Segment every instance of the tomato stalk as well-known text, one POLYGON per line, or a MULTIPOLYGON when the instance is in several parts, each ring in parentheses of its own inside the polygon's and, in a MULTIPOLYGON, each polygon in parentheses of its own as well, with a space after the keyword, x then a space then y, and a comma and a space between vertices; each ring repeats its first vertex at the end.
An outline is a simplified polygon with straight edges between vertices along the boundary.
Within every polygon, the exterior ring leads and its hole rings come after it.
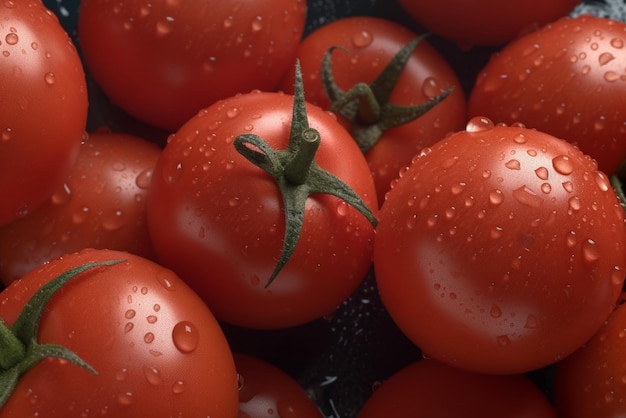
POLYGON ((113 265, 122 261, 120 260, 113 260, 109 261, 88 263, 69 270, 56 277, 41 287, 26 304, 14 324, 10 327, 0 318, 0 408, 6 403, 22 375, 44 359, 50 357, 56 357, 82 367, 97 375, 95 370, 75 353, 63 346, 52 344, 38 344, 37 339, 40 320, 46 306, 51 297, 67 282, 85 271, 98 266, 113 265))
POLYGON ((417 46, 427 35, 422 35, 414 39, 403 47, 391 60, 371 84, 362 82, 356 84, 347 91, 342 90, 336 83, 331 68, 331 60, 332 54, 337 48, 349 53, 345 48, 337 47, 331 47, 326 53, 323 60, 321 73, 323 86, 327 96, 331 103, 330 110, 346 118, 352 125, 352 135, 364 154, 374 146, 384 132, 390 129, 410 122, 418 118, 443 100, 453 91, 453 87, 445 90, 439 95, 422 104, 406 106, 393 104, 389 102, 391 94, 405 66, 413 51, 417 46))
POLYGON ((306 201, 310 195, 318 193, 329 194, 336 196, 355 208, 375 227, 377 223, 376 216, 358 194, 340 179, 322 168, 315 161, 315 155, 321 141, 319 131, 309 127, 300 65, 296 62, 294 100, 290 133, 287 148, 282 150, 273 149, 265 140, 254 134, 242 134, 235 138, 234 145, 238 152, 251 162, 268 173, 275 179, 282 197, 284 207, 286 224, 281 255, 274 270, 264 286, 267 287, 272 283, 293 253, 300 237, 303 223, 306 201))

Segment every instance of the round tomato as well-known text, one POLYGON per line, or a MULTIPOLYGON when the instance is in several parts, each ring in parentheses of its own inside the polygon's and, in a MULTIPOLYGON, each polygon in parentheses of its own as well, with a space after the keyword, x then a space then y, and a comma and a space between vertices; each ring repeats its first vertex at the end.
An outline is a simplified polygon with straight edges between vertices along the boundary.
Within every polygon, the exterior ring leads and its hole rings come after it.
POLYGON ((496 126, 487 118, 475 118, 468 123, 467 130, 453 134, 420 154, 391 190, 381 209, 374 251, 374 267, 382 300, 397 324, 424 353, 446 363, 474 371, 490 373, 518 373, 540 368, 560 360, 575 350, 595 333, 613 309, 621 290, 626 266, 626 234, 623 211, 606 175, 599 171, 594 161, 568 142, 538 131, 518 126, 496 126))
POLYGON ((279 368, 261 359, 241 353, 234 353, 235 363, 240 380, 239 393, 239 418, 271 418, 275 416, 287 418, 323 418, 319 409, 295 379, 279 368))
POLYGON ((96 81, 112 102, 140 120, 173 132, 200 109, 229 96, 254 89, 274 90, 285 73, 290 70, 304 28, 306 5, 305 0, 275 0, 234 2, 227 0, 185 0, 163 1, 133 0, 122 2, 115 0, 83 0, 80 5, 78 25, 78 38, 86 65, 96 81))
MULTIPOLYGON (((26 355, 12 367, 2 370, 3 395, 7 380, 14 371, 20 372, 23 365, 28 367, 0 411, 0 417, 60 417, 75 418, 107 415, 119 418, 144 416, 233 418, 237 416, 238 396, 236 371, 232 354, 219 325, 202 300, 171 271, 146 259, 124 252, 105 250, 86 250, 53 260, 14 282, 1 294, 0 315, 26 347, 26 355), (108 263, 121 261, 113 265, 94 267, 78 275, 62 286, 39 310, 40 320, 34 325, 35 318, 18 316, 23 309, 32 310, 33 306, 26 304, 34 293, 56 277, 88 263, 108 263), (71 351, 92 368, 91 372, 64 357, 45 357, 46 353, 57 353, 60 346, 71 351), (45 356, 34 364, 32 355, 38 352, 45 356)), ((3 345, 2 366, 9 351, 3 345)))
POLYGON ((147 200, 148 225, 159 260, 175 271, 202 296, 218 319, 236 325, 255 328, 282 328, 307 322, 332 312, 363 280, 371 264, 374 233, 371 216, 367 218, 348 202, 348 196, 333 196, 342 182, 365 207, 377 208, 376 194, 367 163, 349 134, 331 114, 305 102, 303 98, 279 93, 255 91, 225 99, 203 110, 172 135, 156 165, 147 200), (299 151, 314 146, 310 134, 317 134, 321 141, 312 161, 305 163, 299 151), (249 161, 235 145, 242 138, 257 138, 257 143, 240 144, 252 155, 249 161), (274 164, 270 170, 279 172, 278 177, 252 163, 274 164), (292 252, 287 262, 285 255, 287 246, 292 252), (270 146, 279 150, 270 155, 270 146), (311 170, 301 170, 310 163, 311 170))
POLYGON ((87 116, 87 95, 84 71, 76 49, 54 14, 44 7, 39 0, 7 0, 0 5, 0 54, 0 89, 2 96, 0 103, 0 192, 2 199, 0 206, 0 225, 5 224, 32 211, 50 197, 63 182, 75 161, 81 141, 85 132, 87 116))
POLYGON ((588 417, 601 418, 613 418, 626 415, 626 387, 624 383, 626 372, 626 305, 621 303, 598 332, 584 346, 562 361, 556 367, 554 386, 555 400, 559 416, 563 418, 584 418, 588 417))
POLYGON ((572 142, 597 161, 600 169, 608 174, 613 174, 626 158, 626 54, 626 24, 614 20, 584 15, 576 18, 564 18, 526 35, 509 44, 493 57, 479 74, 469 99, 469 111, 471 116, 478 115, 486 116, 497 122, 511 123, 518 122, 572 142))
MULTIPOLYGON (((301 43, 297 53, 302 69, 305 91, 309 102, 336 112, 364 151, 376 184, 378 198, 381 203, 392 179, 396 179, 399 169, 409 164, 413 155, 442 138, 448 133, 462 129, 466 120, 466 102, 463 90, 453 69, 439 52, 423 38, 408 53, 405 62, 397 63, 393 74, 383 74, 384 69, 403 48, 419 36, 391 20, 373 17, 347 17, 324 25, 308 35, 301 43), (323 60, 331 47, 335 48, 331 54, 330 71, 336 86, 346 92, 367 84, 371 86, 367 95, 361 94, 341 107, 335 108, 339 100, 328 97, 324 83, 323 60), (455 88, 446 98, 416 119, 404 120, 398 127, 391 121, 399 116, 394 105, 417 107, 443 94, 450 88, 455 88), (359 115, 352 121, 343 120, 342 113, 356 103, 368 109, 368 116, 377 111, 369 108, 370 98, 375 100, 375 107, 381 109, 379 116, 368 118, 359 115), (378 79, 376 87, 372 83, 382 74, 386 82, 378 79)), ((282 87, 285 92, 293 92, 293 76, 289 75, 283 82, 282 87)))
POLYGON ((87 141, 81 145, 77 161, 65 182, 46 202, 35 211, 24 217, 0 227, 0 280, 7 284, 50 259, 86 248, 100 248, 124 250, 149 258, 154 257, 145 217, 145 201, 154 166, 161 151, 159 147, 143 139, 125 134, 101 131, 90 134, 87 141))
POLYGON ((428 30, 445 38, 456 42, 467 47, 478 45, 502 45, 510 41, 524 31, 528 31, 562 17, 572 11, 581 0, 524 0, 508 1, 476 0, 469 2, 465 0, 444 0, 440 1, 424 0, 397 0, 402 8, 413 18, 428 30))
POLYGON ((404 367, 382 383, 373 393, 358 414, 357 418, 378 418, 384 416, 399 418, 448 418, 453 417, 476 418, 557 418, 554 409, 545 395, 533 382, 523 375, 490 375, 474 373, 455 368, 433 360, 421 360, 404 367))

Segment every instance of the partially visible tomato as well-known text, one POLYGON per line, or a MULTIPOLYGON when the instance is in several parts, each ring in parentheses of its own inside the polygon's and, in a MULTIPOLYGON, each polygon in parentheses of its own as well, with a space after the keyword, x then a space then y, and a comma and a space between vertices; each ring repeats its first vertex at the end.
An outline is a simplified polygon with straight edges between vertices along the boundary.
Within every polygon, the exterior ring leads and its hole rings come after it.
MULTIPOLYGON (((0 316, 9 327, 14 327, 19 314, 33 294, 52 279, 72 269, 90 263, 123 260, 117 264, 92 268, 67 282, 46 303, 32 339, 27 335, 17 335, 28 339, 23 342, 27 348, 34 348, 35 338, 42 348, 49 344, 64 346, 96 370, 94 374, 64 358, 48 357, 35 364, 29 364, 37 350, 26 350, 26 356, 13 367, 28 366, 8 400, 0 409, 0 417, 76 418, 102 416, 121 418, 154 417, 193 417, 236 418, 238 403, 237 375, 232 354, 222 331, 213 315, 199 297, 171 271, 144 258, 124 252, 104 250, 85 250, 53 260, 14 282, 0 294, 0 316)), ((4 391, 7 380, 15 368, 8 368, 0 373, 4 391)), ((29 322, 38 318, 28 318, 18 329, 31 329, 29 322)), ((4 344, 0 357, 5 361, 9 352, 4 344)), ((57 351, 52 345, 50 353, 57 351)))
POLYGON ((475 118, 468 123, 467 130, 453 134, 420 154, 393 187, 382 206, 375 243, 374 266, 381 298, 396 323, 425 354, 446 363, 469 370, 487 373, 521 373, 547 366, 572 353, 598 330, 614 308, 621 291, 626 267, 626 234, 623 211, 606 175, 597 169, 595 162, 568 142, 539 131, 517 126, 496 126, 487 118, 475 118))
POLYGON ((372 222, 347 202, 346 194, 335 197, 339 178, 365 206, 375 211, 378 205, 373 182, 367 163, 349 134, 330 113, 288 94, 255 91, 217 102, 188 121, 171 137, 156 165, 147 200, 148 225, 158 259, 176 272, 202 296, 218 319, 231 324, 254 328, 281 328, 302 324, 330 313, 354 291, 370 269, 374 234, 372 222), (249 161, 235 146, 241 138, 250 141, 238 143, 252 155, 249 161), (301 151, 313 146, 316 133, 321 139, 314 154, 301 151), (253 164, 251 160, 270 166, 274 174, 253 164), (290 248, 293 253, 285 260, 285 248, 290 248), (277 275, 277 268, 286 260, 277 275))
POLYGON ((479 115, 486 116, 497 122, 511 123, 518 122, 572 142, 597 161, 600 169, 609 175, 614 174, 626 158, 626 46, 626 23, 584 15, 576 18, 564 18, 519 38, 494 55, 478 76, 469 99, 470 116, 479 115))
POLYGON ((155 258, 146 223, 145 201, 154 166, 161 151, 159 147, 152 143, 137 137, 124 134, 100 131, 92 133, 80 148, 78 159, 65 183, 37 210, 22 218, 0 227, 0 279, 5 285, 50 259, 86 248, 102 248, 128 251, 149 258, 155 258))
POLYGON ((557 418, 554 409, 545 395, 533 382, 523 375, 490 375, 467 372, 433 360, 420 360, 403 368, 384 381, 372 394, 358 414, 358 418, 378 418, 383 417, 406 418, 449 418, 453 417, 474 418, 557 418))
MULTIPOLYGON (((357 141, 367 143, 364 150, 376 184, 378 198, 381 203, 390 183, 397 176, 399 169, 407 165, 415 154, 444 137, 448 133, 462 129, 466 120, 466 101, 462 87, 452 67, 438 51, 428 43, 428 38, 421 40, 410 54, 406 63, 400 67, 399 77, 386 83, 378 82, 381 100, 373 107, 381 107, 370 113, 382 112, 379 116, 359 117, 352 123, 339 119, 356 136, 368 131, 363 141, 357 136, 357 141), (394 106, 417 106, 437 97, 450 88, 454 88, 451 94, 440 103, 416 119, 391 128, 391 118, 398 116, 384 113, 394 106)), ((297 55, 301 65, 307 101, 330 110, 335 101, 329 99, 323 85, 322 62, 330 47, 340 47, 332 52, 330 69, 335 82, 342 90, 347 91, 359 84, 370 84, 380 75, 393 57, 418 36, 402 25, 386 19, 371 17, 350 17, 337 20, 322 26, 308 35, 300 44, 297 55)), ((285 92, 293 92, 293 77, 290 73, 281 84, 285 92)), ((370 96, 361 97, 358 106, 368 109, 370 96)), ((348 106, 357 105, 356 100, 348 106)))
POLYGON ((582 0, 524 0, 504 1, 482 0, 397 0, 406 12, 426 29, 466 47, 477 45, 504 45, 522 33, 544 25, 568 14, 582 0))
POLYGON ((76 158, 86 128, 87 112, 87 93, 83 68, 77 52, 69 37, 53 13, 43 6, 40 0, 8 0, 0 4, 0 123, 0 225, 5 224, 34 210, 53 194, 63 182, 76 158))
POLYGON ((614 418, 626 415, 626 350, 626 305, 621 303, 594 337, 573 354, 557 364, 554 382, 555 401, 560 418, 614 418))
POLYGON ((199 110, 221 99, 254 89, 274 90, 284 74, 290 70, 304 27, 306 8, 306 0, 272 0, 235 2, 228 0, 185 0, 163 1, 131 0, 122 2, 115 0, 83 0, 80 5, 78 25, 78 38, 86 65, 101 89, 108 95, 112 102, 140 120, 169 131, 174 131, 199 110))
POLYGON ((283 418, 323 418, 321 411, 295 379, 279 368, 261 359, 241 353, 234 353, 235 363, 240 380, 239 395, 239 418, 271 418, 277 416, 283 418))

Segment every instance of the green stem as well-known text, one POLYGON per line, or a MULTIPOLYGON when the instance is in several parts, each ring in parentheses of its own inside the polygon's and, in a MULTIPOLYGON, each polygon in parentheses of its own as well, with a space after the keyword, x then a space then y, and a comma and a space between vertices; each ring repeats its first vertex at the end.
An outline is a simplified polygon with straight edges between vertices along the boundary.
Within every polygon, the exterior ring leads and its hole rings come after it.
POLYGON ((316 129, 307 128, 302 132, 299 146, 290 160, 286 164, 284 174, 287 180, 296 185, 301 185, 305 183, 307 179, 318 148, 320 144, 321 138, 319 133, 316 129))
POLYGON ((20 341, 2 319, 0 317, 0 369, 7 370, 13 367, 23 359, 26 353, 25 345, 20 341))

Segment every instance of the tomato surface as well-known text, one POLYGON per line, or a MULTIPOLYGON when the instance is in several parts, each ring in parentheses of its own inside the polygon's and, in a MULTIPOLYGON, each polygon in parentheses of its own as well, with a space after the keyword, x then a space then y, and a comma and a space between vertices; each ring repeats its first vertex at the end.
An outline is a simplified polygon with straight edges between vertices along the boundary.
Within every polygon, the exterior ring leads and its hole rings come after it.
POLYGON ((511 123, 518 122, 572 142, 592 157, 598 161, 599 168, 609 175, 615 173, 626 158, 626 70, 623 64, 626 59, 626 23, 584 15, 576 18, 564 18, 511 42, 492 58, 478 76, 469 99, 470 116, 479 115, 486 116, 497 122, 511 123))
POLYGON ((556 368, 554 386, 555 401, 560 417, 565 418, 587 417, 612 418, 626 415, 626 389, 623 382, 626 375, 626 343, 624 338, 626 330, 626 307, 621 303, 591 340, 573 354, 559 363, 556 368))
POLYGON ((277 416, 284 418, 323 418, 319 409, 295 379, 279 368, 261 359, 242 353, 234 353, 235 364, 240 378, 239 397, 239 418, 271 418, 277 416))
POLYGON ((469 372, 443 364, 434 360, 421 360, 404 367, 382 383, 372 394, 358 414, 357 418, 378 418, 384 416, 403 418, 448 418, 453 417, 476 418, 556 418, 555 411, 548 399, 534 383, 523 375, 488 375, 469 372))
POLYGON ((118 418, 143 416, 236 418, 238 402, 237 377, 232 354, 219 325, 202 300, 172 272, 146 259, 124 252, 104 250, 85 250, 53 260, 11 284, 1 295, 0 316, 9 326, 13 325, 25 303, 37 289, 58 275, 85 263, 114 260, 125 260, 119 264, 92 268, 65 284, 47 303, 39 324, 38 341, 42 344, 58 344, 71 350, 96 370, 97 374, 64 360, 48 357, 23 374, 11 396, 0 410, 0 417, 77 417, 113 416, 118 418))
POLYGON ((78 158, 66 180, 51 197, 36 210, 24 217, 0 227, 0 280, 7 284, 50 259, 86 248, 102 248, 128 251, 149 258, 155 258, 146 222, 145 201, 154 166, 161 151, 158 146, 141 138, 125 134, 100 131, 90 134, 87 140, 81 145, 78 158))
MULTIPOLYGON (((232 144, 241 133, 257 134, 271 146, 280 149, 286 148, 292 124, 293 95, 257 91, 223 100, 202 111, 172 135, 156 165, 147 200, 148 225, 158 259, 176 272, 202 296, 218 319, 237 325, 256 328, 280 328, 304 323, 332 312, 361 282, 370 267, 373 248, 374 229, 367 219, 343 200, 327 194, 314 194, 306 199, 301 234, 292 256, 270 286, 266 285, 281 253, 286 225, 282 199, 276 180, 242 156, 232 144)), ((367 163, 349 134, 331 114, 307 103, 308 124, 322 136, 315 158, 316 164, 343 180, 372 208, 377 208, 376 194, 367 163)))
POLYGON ((428 30, 441 36, 456 42, 466 47, 477 45, 502 45, 512 40, 520 34, 551 22, 568 14, 582 0, 556 0, 546 1, 540 0, 510 1, 506 2, 487 0, 445 0, 441 1, 419 0, 398 0, 398 2, 407 13, 428 30))
POLYGON ((0 206, 0 225, 5 224, 32 211, 50 197, 63 182, 76 158, 81 141, 85 132, 87 116, 87 95, 84 71, 77 52, 69 37, 54 14, 44 7, 39 0, 24 0, 20 1, 4 1, 0 7, 0 49, 2 56, 0 60, 0 89, 2 96, 0 103, 0 193, 3 197, 0 206))
MULTIPOLYGON (((384 131, 373 146, 366 151, 366 156, 376 183, 378 198, 381 203, 392 179, 396 179, 399 169, 408 164, 413 155, 442 138, 448 133, 462 129, 466 120, 466 102, 463 90, 454 70, 441 54, 429 44, 427 37, 415 47, 390 93, 389 102, 395 105, 413 106, 425 103, 452 87, 456 88, 448 97, 417 119, 384 131)), ((324 89, 322 81, 322 64, 324 56, 330 47, 340 47, 332 52, 331 71, 337 86, 346 91, 359 83, 372 83, 391 60, 404 46, 418 36, 404 26, 387 19, 363 16, 339 19, 322 26, 305 37, 298 48, 297 57, 301 64, 307 101, 327 109, 331 108, 331 103, 324 89)), ((354 124, 342 121, 351 132, 361 127, 375 123, 358 120, 354 124)), ((282 90, 293 93, 293 77, 290 73, 282 83, 282 90)))
POLYGON ((275 89, 286 71, 290 71, 298 44, 303 32, 306 9, 306 0, 274 0, 234 2, 225 0, 207 2, 203 0, 167 1, 153 2, 145 0, 134 0, 122 2, 115 0, 84 0, 79 7, 78 35, 86 66, 100 87, 114 103, 140 120, 173 132, 200 109, 229 96, 254 89, 269 90, 275 89))
POLYGON ((496 126, 486 118, 474 118, 467 124, 467 130, 453 134, 419 155, 392 189, 382 206, 375 244, 374 265, 381 298, 396 323, 426 355, 461 368, 485 373, 518 373, 537 369, 560 360, 575 350, 595 333, 614 308, 624 279, 626 238, 623 211, 605 174, 598 170, 594 161, 568 142, 538 131, 518 126, 496 126))

